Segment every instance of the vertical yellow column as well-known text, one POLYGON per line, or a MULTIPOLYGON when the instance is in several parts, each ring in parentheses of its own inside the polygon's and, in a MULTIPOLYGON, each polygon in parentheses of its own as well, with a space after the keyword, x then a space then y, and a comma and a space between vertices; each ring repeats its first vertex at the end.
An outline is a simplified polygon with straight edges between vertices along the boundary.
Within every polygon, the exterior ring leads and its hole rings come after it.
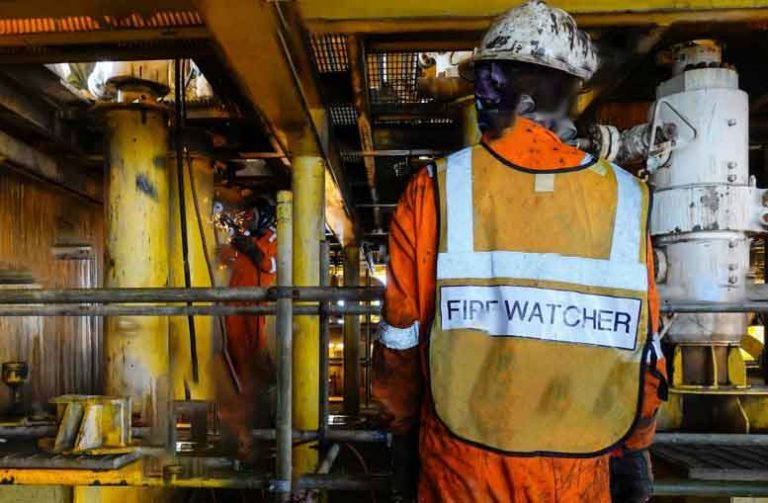
MULTIPOLYGON (((216 243, 212 218, 214 191, 214 172, 211 159, 201 153, 191 153, 183 162, 187 232, 191 281, 191 287, 214 287, 211 279, 216 270, 216 243), (209 272, 209 259, 211 268, 209 272)), ((214 316, 196 316, 194 320, 197 343, 196 347, 199 366, 199 383, 194 383, 192 375, 188 320, 186 316, 172 316, 170 320, 170 348, 174 358, 172 373, 172 397, 178 400, 185 398, 185 389, 189 390, 191 400, 213 400, 215 396, 215 387, 212 381, 214 358, 214 316)), ((171 287, 185 287, 181 240, 181 229, 179 217, 179 192, 176 175, 176 158, 171 156, 168 166, 171 177, 170 227, 171 231, 170 260, 171 287)))
MULTIPOLYGON (((352 415, 358 415, 360 406, 360 315, 345 315, 344 319, 343 380, 344 387, 343 408, 345 414, 352 415)), ((356 245, 350 245, 344 248, 344 287, 355 287, 360 285, 360 247, 356 245)), ((347 302, 351 304, 357 303, 347 302)))
MULTIPOLYGON (((152 103, 130 103, 107 104, 103 110, 107 150, 105 286, 114 288, 167 287, 169 276, 169 172, 167 168, 168 122, 165 109, 152 103)), ((134 415, 151 428, 149 442, 160 446, 166 442, 170 386, 168 344, 168 317, 113 316, 107 319, 104 345, 105 363, 105 395, 130 396, 134 415)), ((77 487, 74 492, 75 502, 107 501, 138 502, 168 501, 169 493, 161 489, 103 487, 77 487)))
MULTIPOLYGON (((105 287, 167 287, 169 274, 169 174, 166 161, 168 148, 168 124, 165 110, 157 106, 140 104, 111 104, 105 114, 108 163, 107 169, 105 287)), ((168 344, 168 318, 164 317, 115 316, 107 319, 105 342, 105 394, 131 397, 133 413, 138 414, 142 422, 152 427, 151 441, 162 444, 166 436, 165 419, 168 405, 169 383, 168 344)))
MULTIPOLYGON (((320 243, 324 235, 324 182, 325 170, 322 158, 317 156, 299 156, 294 159, 292 168, 293 212, 294 217, 293 236, 293 278, 295 286, 320 286, 320 243)), ((293 420, 294 430, 314 430, 318 429, 319 399, 319 321, 318 316, 304 316, 294 317, 293 372, 293 420)), ((307 445, 301 445, 294 450, 294 472, 296 476, 312 472, 316 469, 318 457, 316 450, 307 445)))

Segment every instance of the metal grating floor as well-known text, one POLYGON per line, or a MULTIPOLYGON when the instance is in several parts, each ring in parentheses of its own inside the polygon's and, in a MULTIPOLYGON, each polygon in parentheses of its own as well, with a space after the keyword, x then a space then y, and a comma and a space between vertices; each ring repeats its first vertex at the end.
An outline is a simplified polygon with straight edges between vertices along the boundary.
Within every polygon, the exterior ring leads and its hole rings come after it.
POLYGON ((707 480, 736 480, 745 481, 768 480, 768 446, 745 446, 663 444, 655 445, 651 448, 653 454, 686 470, 689 478, 707 480))
POLYGON ((331 73, 344 72, 348 71, 349 67, 347 48, 347 39, 346 35, 338 34, 326 34, 322 35, 312 35, 311 40, 312 52, 316 67, 319 73, 331 73))
POLYGON ((334 104, 329 106, 328 109, 333 125, 338 126, 357 126, 358 115, 355 107, 351 104, 345 104, 334 104))
POLYGON ((418 95, 417 82, 421 72, 418 64, 419 52, 399 52, 397 53, 367 53, 367 74, 369 86, 370 99, 372 106, 427 103, 433 100, 418 95))

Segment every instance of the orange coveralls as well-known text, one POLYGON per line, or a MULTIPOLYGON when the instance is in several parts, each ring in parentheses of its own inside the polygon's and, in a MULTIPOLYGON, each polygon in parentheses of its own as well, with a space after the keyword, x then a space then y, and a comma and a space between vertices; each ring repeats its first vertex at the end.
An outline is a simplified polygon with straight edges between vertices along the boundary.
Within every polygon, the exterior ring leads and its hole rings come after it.
MULTIPOLYGON (((244 315, 231 315, 226 317, 227 339, 227 348, 237 373, 243 380, 245 370, 259 351, 265 351, 266 346, 265 321, 264 316, 244 315)), ((253 238, 254 243, 261 253, 262 257, 261 261, 257 266, 245 253, 237 252, 233 266, 229 287, 270 287, 275 281, 276 266, 277 236, 274 230, 269 230, 258 238, 253 238)), ((248 303, 239 303, 243 305, 248 303)))
MULTIPOLYGON (((590 458, 522 457, 505 455, 468 444, 450 434, 435 415, 429 394, 427 332, 435 312, 436 262, 438 238, 436 201, 433 181, 425 168, 415 176, 402 196, 392 220, 389 242, 390 262, 388 268, 383 319, 385 323, 398 328, 408 328, 418 321, 421 328, 418 347, 395 351, 375 342, 373 358, 373 394, 382 407, 382 415, 394 434, 406 434, 416 427, 420 429, 419 447, 421 466, 418 493, 420 502, 566 502, 610 503, 609 476, 609 455, 590 458)), ((527 119, 517 118, 516 123, 498 140, 486 140, 490 147, 509 162, 533 170, 576 166, 582 163, 585 153, 562 143, 556 135, 527 119)), ((634 432, 624 445, 629 449, 642 449, 649 445, 655 432, 655 415, 660 403, 658 396, 659 379, 648 370, 646 374, 641 416, 634 432)), ((653 252, 649 244, 647 257, 649 313, 653 333, 657 333, 659 324, 659 300, 654 281, 653 252)), ((656 370, 666 377, 665 363, 660 354, 656 370)))

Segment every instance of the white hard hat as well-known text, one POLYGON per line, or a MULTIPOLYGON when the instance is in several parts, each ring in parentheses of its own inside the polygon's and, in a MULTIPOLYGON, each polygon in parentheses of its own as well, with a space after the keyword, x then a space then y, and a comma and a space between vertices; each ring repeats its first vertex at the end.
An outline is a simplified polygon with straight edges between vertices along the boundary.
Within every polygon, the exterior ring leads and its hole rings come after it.
POLYGON ((476 51, 473 61, 496 60, 516 61, 535 64, 559 70, 585 80, 591 78, 598 66, 598 59, 590 35, 577 29, 575 21, 571 15, 561 9, 549 7, 543 0, 529 0, 524 4, 512 9, 496 19, 484 36, 481 45, 476 51))

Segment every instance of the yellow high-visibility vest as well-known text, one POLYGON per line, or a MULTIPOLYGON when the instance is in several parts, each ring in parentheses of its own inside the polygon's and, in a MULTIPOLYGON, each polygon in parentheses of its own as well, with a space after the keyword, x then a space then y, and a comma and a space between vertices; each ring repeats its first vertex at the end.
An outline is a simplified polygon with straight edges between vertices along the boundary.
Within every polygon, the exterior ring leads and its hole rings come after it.
POLYGON ((611 163, 586 158, 583 166, 564 172, 533 172, 507 165, 481 145, 465 149, 438 162, 437 177, 440 211, 436 312, 429 338, 430 386, 436 414, 453 434, 470 443, 506 453, 524 455, 593 456, 613 448, 630 434, 641 407, 645 353, 648 349, 648 272, 646 261, 648 194, 646 184, 611 163))

